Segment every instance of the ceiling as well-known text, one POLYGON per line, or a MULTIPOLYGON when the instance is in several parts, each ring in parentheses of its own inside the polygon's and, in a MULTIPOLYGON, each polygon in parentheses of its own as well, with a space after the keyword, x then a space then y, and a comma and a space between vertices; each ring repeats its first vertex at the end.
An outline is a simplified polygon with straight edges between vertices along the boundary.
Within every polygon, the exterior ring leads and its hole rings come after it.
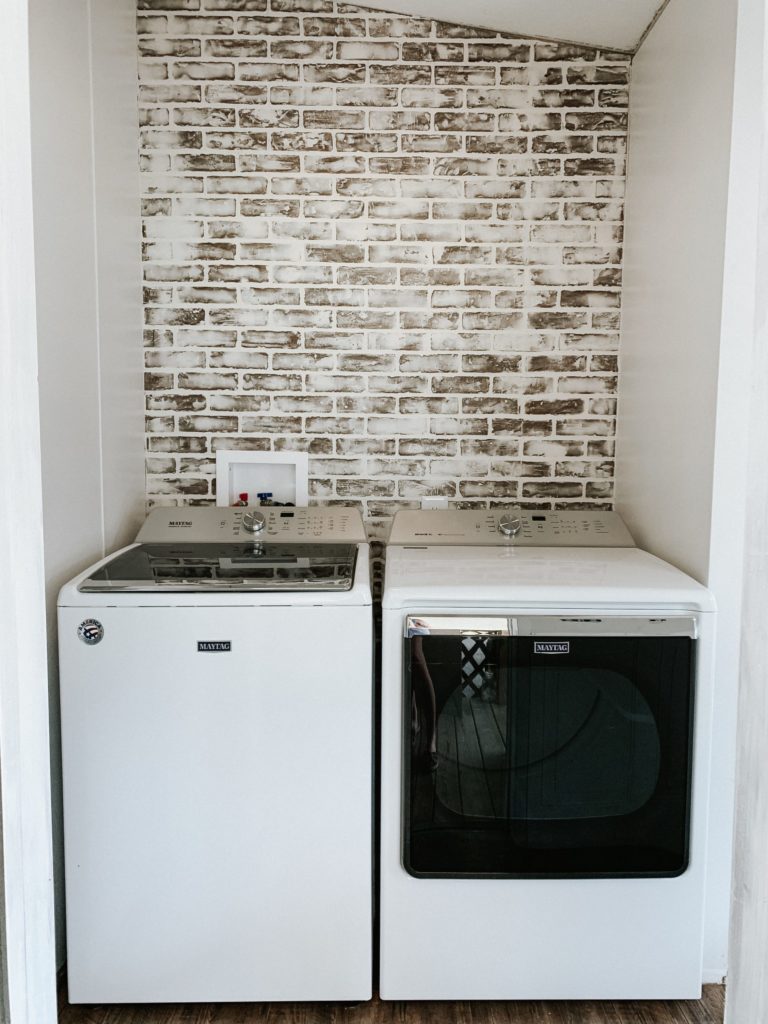
POLYGON ((475 0, 469 5, 466 0, 354 0, 355 5, 432 19, 486 28, 527 37, 583 43, 634 52, 659 10, 665 6, 668 0, 475 0))

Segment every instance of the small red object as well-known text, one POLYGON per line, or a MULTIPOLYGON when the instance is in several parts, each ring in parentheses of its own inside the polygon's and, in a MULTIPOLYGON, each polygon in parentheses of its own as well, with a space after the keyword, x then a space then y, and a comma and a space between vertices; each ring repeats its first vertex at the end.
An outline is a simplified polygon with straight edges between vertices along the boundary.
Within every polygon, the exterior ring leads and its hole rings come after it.
POLYGON ((248 492, 243 492, 239 494, 239 500, 247 503, 248 499, 248 492))

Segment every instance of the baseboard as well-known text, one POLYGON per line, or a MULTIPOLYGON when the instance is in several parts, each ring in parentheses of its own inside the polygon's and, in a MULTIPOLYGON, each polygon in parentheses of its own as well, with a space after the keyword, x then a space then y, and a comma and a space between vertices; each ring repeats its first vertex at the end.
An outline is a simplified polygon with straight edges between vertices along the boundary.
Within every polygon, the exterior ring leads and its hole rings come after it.
POLYGON ((726 975, 724 975, 721 969, 712 968, 714 969, 704 969, 702 975, 704 984, 713 984, 724 985, 726 982, 726 975))

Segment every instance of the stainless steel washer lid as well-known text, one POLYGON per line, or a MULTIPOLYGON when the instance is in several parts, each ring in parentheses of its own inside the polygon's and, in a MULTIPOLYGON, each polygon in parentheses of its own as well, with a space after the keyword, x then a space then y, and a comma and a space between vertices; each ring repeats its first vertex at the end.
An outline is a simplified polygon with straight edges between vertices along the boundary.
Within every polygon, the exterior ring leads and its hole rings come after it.
POLYGON ((141 543, 117 555, 86 578, 78 588, 81 592, 162 592, 345 591, 352 588, 357 551, 357 544, 245 543, 141 543))

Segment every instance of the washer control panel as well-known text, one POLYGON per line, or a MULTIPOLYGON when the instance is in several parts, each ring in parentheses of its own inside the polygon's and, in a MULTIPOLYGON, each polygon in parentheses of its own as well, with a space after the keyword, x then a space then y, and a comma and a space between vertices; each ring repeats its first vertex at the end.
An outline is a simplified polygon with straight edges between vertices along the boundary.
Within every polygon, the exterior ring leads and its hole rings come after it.
POLYGON ((230 507, 196 506, 192 507, 156 508, 152 510, 136 538, 140 543, 166 543, 178 540, 187 543, 238 542, 257 540, 262 542, 277 541, 284 543, 364 543, 366 539, 365 528, 359 511, 354 508, 339 506, 297 507, 230 507))
POLYGON ((525 511, 514 509, 492 510, 429 510, 403 511, 396 514, 388 543, 394 545, 424 546, 445 545, 575 547, 635 547, 634 542, 624 522, 616 512, 591 510, 525 511))

